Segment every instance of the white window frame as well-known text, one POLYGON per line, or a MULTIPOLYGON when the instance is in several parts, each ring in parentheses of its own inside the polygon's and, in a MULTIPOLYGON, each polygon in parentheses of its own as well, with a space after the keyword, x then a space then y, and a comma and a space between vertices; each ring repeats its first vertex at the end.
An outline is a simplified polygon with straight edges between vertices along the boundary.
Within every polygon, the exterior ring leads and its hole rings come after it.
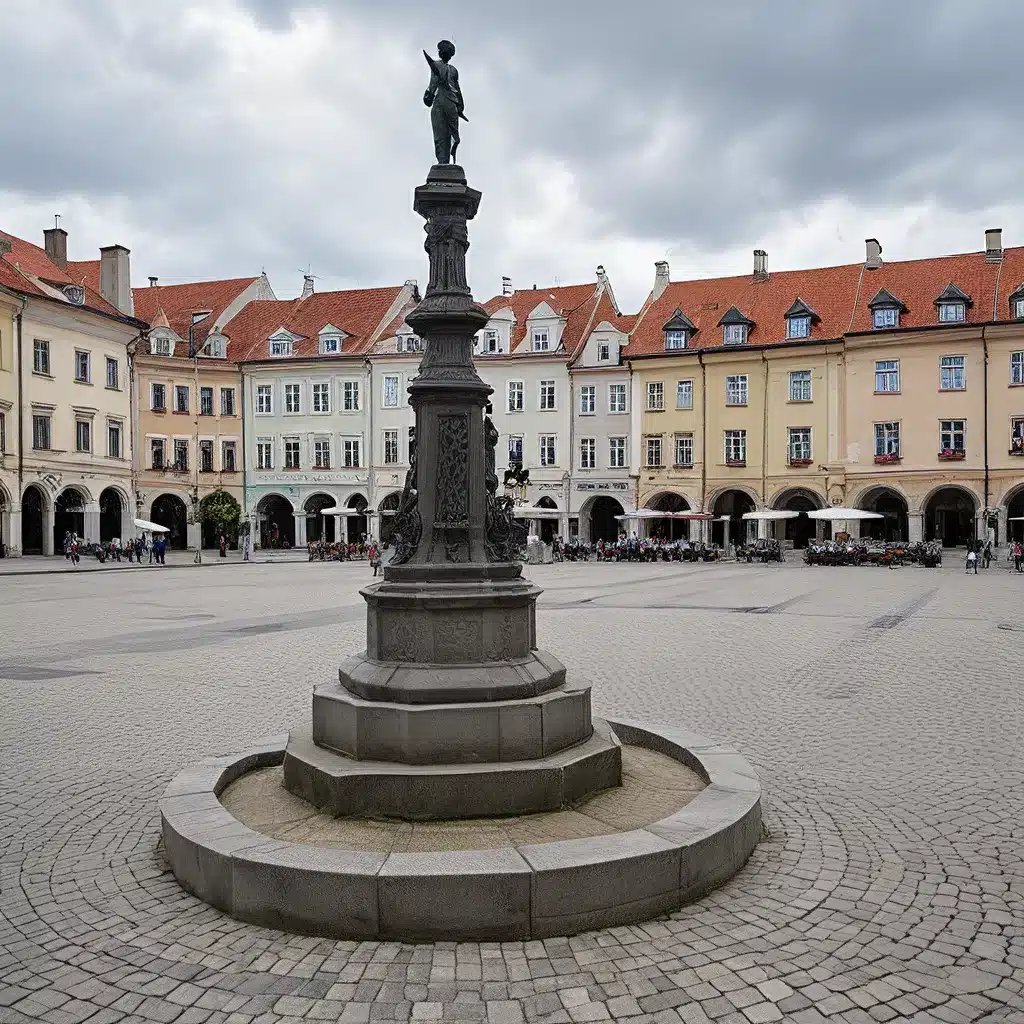
POLYGON ((167 456, 167 443, 166 438, 149 438, 148 452, 149 456, 149 468, 153 470, 162 470, 168 467, 167 456), (160 461, 158 466, 155 457, 156 449, 159 448, 160 456, 160 461))
POLYGON ((940 390, 949 391, 959 391, 966 390, 966 358, 962 355, 940 356, 940 390))
POLYGON ((53 434, 52 415, 48 413, 33 412, 32 417, 32 449, 40 451, 48 451, 52 450, 53 444, 53 434), (38 445, 37 442, 40 438, 40 433, 45 433, 46 445, 38 445), (41 431, 37 428, 45 424, 45 431, 41 431))
POLYGON ((1010 385, 1024 385, 1024 351, 1012 352, 1010 358, 1010 385))
POLYGON ((725 381, 725 390, 726 394, 725 405, 735 407, 748 405, 749 391, 749 378, 747 374, 740 374, 736 375, 727 375, 725 381))
POLYGON ((608 448, 609 454, 609 468, 614 469, 622 469, 627 467, 626 455, 627 453, 627 438, 624 436, 612 436, 608 438, 609 444, 608 448))
POLYGON ((302 385, 298 382, 283 382, 283 415, 302 415, 302 385))
POLYGON ((591 470, 596 469, 596 438, 592 437, 581 437, 579 440, 579 468, 582 470, 591 470))
POLYGON ((226 346, 224 337, 216 337, 208 339, 201 349, 199 354, 206 358, 211 358, 222 359, 226 358, 226 346))
POLYGON ((269 384, 257 384, 255 391, 256 402, 255 415, 273 415, 273 386, 269 384))
POLYGON ((515 463, 522 464, 524 460, 524 439, 523 435, 517 434, 510 434, 508 440, 508 454, 509 464, 515 463), (513 458, 513 447, 518 448, 518 458, 513 458))
POLYGON ((550 327, 535 327, 531 329, 531 350, 535 352, 543 352, 550 351, 550 327))
POLYGON ((205 386, 201 385, 199 391, 199 415, 204 416, 215 416, 214 393, 214 388, 211 386, 205 386), (208 413, 204 412, 203 405, 204 394, 209 394, 209 407, 210 411, 208 413))
POLYGON ((901 457, 901 421, 874 422, 874 457, 891 456, 901 457))
POLYGON ((1024 298, 1018 298, 1013 301, 1012 308, 1012 319, 1024 319, 1024 298))
POLYGON ((105 357, 106 377, 106 388, 113 390, 120 390, 120 384, 119 361, 115 358, 109 356, 105 357), (113 381, 110 380, 113 376, 113 381), (113 369, 113 375, 111 373, 113 369))
POLYGON ((171 445, 171 449, 173 458, 172 463, 172 468, 181 471, 188 471, 191 461, 190 441, 186 438, 173 438, 171 445), (183 451, 184 455, 184 459, 183 463, 179 463, 179 451, 183 451))
POLYGON ((331 381, 316 381, 311 383, 311 413, 318 415, 323 415, 330 414, 331 410, 331 381))
POLYGON ((399 374, 384 374, 382 380, 382 408, 395 409, 400 407, 401 378, 399 374), (393 384, 393 395, 389 395, 389 389, 393 384))
POLYGON ((361 381, 349 379, 341 382, 342 399, 341 410, 344 413, 356 413, 361 411, 361 381))
POLYGON ((362 468, 362 437, 349 437, 342 438, 342 468, 349 469, 353 469, 362 468))
POLYGON ((611 347, 609 342, 600 342, 598 345, 598 362, 606 362, 610 361, 610 357, 611 347))
POLYGON ((688 469, 694 465, 694 436, 692 432, 677 433, 674 437, 674 466, 688 469), (688 449, 689 454, 689 458, 681 457, 688 449))
POLYGON ((76 383, 91 383, 91 353, 85 350, 75 349, 74 356, 74 378, 76 383), (84 376, 80 371, 80 361, 84 359, 84 376))
POLYGON ((724 456, 726 464, 736 462, 746 463, 746 430, 726 430, 724 434, 724 456))
POLYGON ((384 465, 395 465, 399 464, 401 460, 400 445, 400 437, 398 429, 384 429, 382 437, 383 461, 384 465))
POLYGON ((938 310, 938 321, 941 323, 961 323, 965 321, 966 310, 966 306, 964 302, 956 301, 939 303, 938 310))
POLYGON ((676 397, 676 410, 693 410, 693 378, 677 380, 676 397))
POLYGON ((190 413, 191 403, 191 385, 185 385, 175 384, 173 387, 174 404, 173 411, 179 414, 186 414, 190 413), (180 408, 180 398, 184 395, 185 403, 184 408, 180 408))
POLYGON ((664 411, 664 381, 649 381, 647 384, 647 411, 664 411))
POLYGON ((681 330, 669 330, 665 331, 665 351, 672 351, 685 350, 687 347, 687 331, 683 329, 681 330))
POLYGON ((723 344, 728 345, 741 345, 747 343, 749 326, 745 324, 725 324, 723 331, 723 344))
POLYGON ((967 421, 963 419, 953 419, 949 420, 940 420, 940 434, 939 451, 950 450, 956 452, 966 452, 966 427, 967 421), (960 444, 954 444, 957 436, 959 434, 960 444), (948 437, 951 443, 947 445, 945 441, 948 437))
POLYGON ((293 341, 290 339, 284 339, 280 338, 276 339, 273 338, 269 340, 269 356, 272 358, 279 358, 291 356, 293 353, 293 341))
POLYGON ((524 411, 524 405, 525 385, 523 380, 511 380, 507 382, 506 392, 507 398, 507 412, 512 413, 519 413, 524 411))
POLYGON ((233 416, 237 415, 237 409, 235 387, 226 387, 222 386, 219 390, 219 407, 221 416, 233 416), (230 411, 226 410, 225 405, 225 397, 230 394, 230 411))
POLYGON ((340 335, 332 334, 321 336, 319 343, 319 351, 321 355, 339 354, 342 349, 342 340, 340 335))
POLYGON ((199 472, 207 472, 211 473, 215 471, 215 457, 214 440, 210 438, 201 438, 199 442, 198 459, 198 466, 199 472), (203 456, 205 451, 209 454, 209 469, 205 469, 203 465, 203 456))
POLYGON ((608 410, 610 414, 625 414, 628 410, 628 389, 626 383, 613 383, 608 385, 608 410), (616 401, 616 397, 621 397, 621 402, 616 401))
POLYGON ((556 381, 552 379, 548 379, 539 381, 539 411, 555 411, 557 404, 557 396, 556 381))
POLYGON ((878 307, 872 310, 872 321, 873 329, 879 330, 898 329, 900 316, 898 307, 887 306, 885 307, 878 307))
POLYGON ((317 470, 328 470, 332 468, 332 445, 330 437, 315 437, 313 443, 313 468, 317 470))
POLYGON ((644 463, 646 468, 658 468, 663 466, 663 438, 659 435, 652 435, 644 438, 644 463))
POLYGON ((791 463, 796 460, 813 459, 813 435, 811 427, 800 426, 787 428, 788 440, 788 458, 791 463))
POLYGON ((256 468, 259 470, 273 470, 274 466, 274 448, 273 439, 269 438, 257 438, 256 443, 256 468))
POLYGON ((486 354, 496 354, 501 352, 498 331, 495 329, 484 329, 481 347, 482 352, 486 354))
POLYGON ((237 445, 235 441, 222 440, 220 448, 221 468, 221 472, 237 472, 238 468, 238 458, 237 445), (233 453, 231 461, 226 457, 229 450, 233 453), (229 461, 233 464, 229 467, 229 461))
POLYGON ((93 422, 87 418, 77 417, 75 420, 75 451, 79 453, 91 453, 93 449, 92 430, 93 422), (83 446, 80 440, 82 428, 84 428, 86 444, 83 446))
POLYGON ((33 339, 33 373, 45 376, 50 376, 51 371, 50 354, 50 344, 49 340, 43 339, 33 339))
POLYGON ((900 393, 900 359, 895 359, 875 360, 875 394, 881 394, 900 393), (894 379, 895 387, 890 386, 894 379))
POLYGON ((580 408, 579 410, 581 415, 592 415, 596 413, 596 385, 580 385, 580 408))
MULTIPOLYGON (((108 419, 106 424, 107 430, 107 458, 121 459, 123 450, 123 423, 118 420, 112 420, 108 419), (117 453, 112 451, 111 439, 114 434, 116 431, 117 440, 117 453)), ((0 452, 2 452, 2 437, 0 437, 0 452)))
POLYGON ((550 467, 557 466, 557 435, 553 434, 541 434, 538 439, 539 457, 539 463, 541 467, 550 467))
POLYGON ((151 355, 170 356, 172 353, 172 340, 165 336, 159 336, 151 339, 151 355))
POLYGON ((160 411, 165 412, 167 409, 167 385, 162 382, 150 381, 150 407, 151 411, 160 411), (160 405, 156 405, 155 390, 158 388, 162 390, 163 398, 163 403, 160 405))
POLYGON ((813 397, 813 387, 812 383, 813 375, 811 370, 795 370, 789 372, 789 401, 803 403, 811 402, 813 397))
POLYGON ((289 471, 300 470, 302 461, 301 454, 302 447, 300 438, 296 436, 284 436, 282 440, 283 464, 283 469, 289 471), (294 464, 289 464, 291 452, 294 454, 294 464))
POLYGON ((810 337, 811 329, 811 317, 807 315, 800 315, 787 318, 786 339, 804 339, 810 337))

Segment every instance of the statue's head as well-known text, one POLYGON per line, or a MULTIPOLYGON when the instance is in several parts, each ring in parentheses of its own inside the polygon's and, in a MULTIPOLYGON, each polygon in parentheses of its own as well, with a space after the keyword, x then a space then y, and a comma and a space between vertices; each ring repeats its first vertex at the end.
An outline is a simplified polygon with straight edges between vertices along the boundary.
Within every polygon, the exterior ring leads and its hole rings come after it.
POLYGON ((439 56, 443 61, 448 62, 455 54, 456 50, 454 44, 448 40, 441 40, 437 47, 439 56))

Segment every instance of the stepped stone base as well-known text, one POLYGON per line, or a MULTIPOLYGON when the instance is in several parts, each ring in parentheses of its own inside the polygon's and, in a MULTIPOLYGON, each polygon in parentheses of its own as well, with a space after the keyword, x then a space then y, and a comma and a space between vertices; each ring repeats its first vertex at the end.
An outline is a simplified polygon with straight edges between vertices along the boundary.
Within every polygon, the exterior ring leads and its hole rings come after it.
POLYGON ((621 783, 621 753, 619 743, 608 724, 596 719, 590 739, 542 759, 482 764, 409 765, 385 761, 357 761, 315 745, 310 729, 291 731, 284 758, 285 788, 317 807, 335 815, 362 815, 421 820, 475 818, 518 814, 558 809, 573 803, 590 794, 621 783))
POLYGON ((312 738, 316 745, 357 760, 386 761, 407 764, 450 764, 536 760, 587 740, 592 734, 589 687, 563 687, 521 700, 428 704, 410 704, 363 700, 336 683, 314 689, 312 738))

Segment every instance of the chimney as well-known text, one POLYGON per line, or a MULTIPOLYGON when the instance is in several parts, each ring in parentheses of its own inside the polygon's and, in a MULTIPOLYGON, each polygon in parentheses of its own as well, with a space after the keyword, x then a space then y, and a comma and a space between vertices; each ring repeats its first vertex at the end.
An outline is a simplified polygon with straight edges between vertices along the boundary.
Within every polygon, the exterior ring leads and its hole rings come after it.
POLYGON ((158 276, 150 276, 148 277, 150 287, 154 287, 157 286, 158 280, 158 276))
POLYGON ((100 248, 100 294, 121 312, 128 315, 132 314, 133 309, 130 278, 130 250, 120 244, 100 248))
POLYGON ((765 250, 759 249, 753 251, 754 262, 753 277, 753 283, 760 283, 768 281, 769 277, 767 269, 767 254, 765 250))
POLYGON ((47 257, 62 270, 67 271, 67 231, 58 227, 44 230, 44 246, 47 257))
POLYGON ((670 282, 670 269, 667 261, 657 261, 655 264, 655 280, 653 290, 653 300, 657 300, 661 296, 668 286, 670 282))
POLYGON ((1001 237, 1002 233, 1002 228, 986 229, 985 235, 986 263, 1001 263, 1003 259, 1003 250, 1001 237))
POLYGON ((313 295, 314 291, 314 280, 313 276, 306 274, 304 277, 303 289, 301 295, 302 300, 306 299, 313 295))
POLYGON ((881 257, 882 247, 876 238, 868 238, 866 241, 866 248, 865 269, 872 270, 879 269, 884 264, 881 257))
POLYGON ((502 293, 503 297, 511 297, 514 293, 511 278, 508 276, 502 276, 502 293))

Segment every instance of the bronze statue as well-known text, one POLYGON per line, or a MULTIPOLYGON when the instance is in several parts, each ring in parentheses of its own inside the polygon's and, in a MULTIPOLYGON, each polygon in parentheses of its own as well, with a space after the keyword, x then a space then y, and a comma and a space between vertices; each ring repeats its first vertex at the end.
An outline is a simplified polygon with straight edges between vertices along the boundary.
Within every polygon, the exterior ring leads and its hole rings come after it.
POLYGON ((464 102, 459 83, 457 69, 449 63, 455 52, 455 45, 446 39, 438 43, 439 60, 435 61, 423 50, 424 56, 431 69, 430 81, 423 97, 424 104, 431 108, 431 120, 434 138, 435 155, 437 164, 454 164, 460 139, 458 119, 468 120, 464 113, 464 102))

